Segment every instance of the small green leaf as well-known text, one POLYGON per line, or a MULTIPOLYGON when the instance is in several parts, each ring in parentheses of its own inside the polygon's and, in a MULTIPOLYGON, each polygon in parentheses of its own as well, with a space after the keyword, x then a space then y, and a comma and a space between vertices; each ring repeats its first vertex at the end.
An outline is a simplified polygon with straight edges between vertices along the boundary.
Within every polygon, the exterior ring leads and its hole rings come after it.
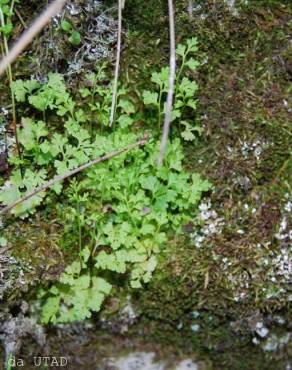
POLYGON ((57 195, 60 195, 63 187, 61 183, 62 182, 58 182, 56 183, 52 186, 51 187, 50 189, 54 191, 57 195))
POLYGON ((3 26, 0 27, 0 32, 2 32, 5 36, 9 36, 12 33, 13 29, 13 24, 10 22, 7 23, 3 26))
POLYGON ((33 96, 29 96, 29 103, 37 109, 42 112, 44 112, 49 106, 54 107, 53 101, 50 98, 49 94, 46 92, 41 94, 33 96))
POLYGON ((142 285, 140 281, 138 280, 131 280, 130 284, 132 288, 137 289, 142 287, 142 285))
POLYGON ((149 176, 141 176, 140 181, 140 183, 143 189, 149 190, 153 192, 155 192, 155 191, 159 185, 159 180, 155 177, 151 175, 149 176))
POLYGON ((80 253, 80 255, 82 258, 85 264, 88 261, 91 254, 91 252, 89 248, 90 247, 85 247, 80 253))
POLYGON ((193 37, 189 39, 187 39, 187 42, 188 52, 196 52, 198 49, 197 45, 198 43, 197 38, 193 37))
POLYGON ((197 109, 197 101, 192 99, 190 99, 189 101, 188 99, 187 106, 190 107, 195 110, 197 109))
POLYGON ((194 97, 195 94, 198 89, 198 85, 194 81, 190 81, 187 77, 183 77, 183 78, 179 86, 179 89, 182 94, 186 97, 190 98, 194 97))
POLYGON ((117 121, 119 124, 121 128, 126 128, 132 125, 134 121, 134 119, 127 115, 124 114, 120 116, 119 117, 117 121))
POLYGON ((155 93, 148 91, 144 91, 143 94, 143 101, 145 105, 152 105, 150 104, 157 105, 158 103, 158 93, 154 92, 155 93))
POLYGON ((49 297, 44 305, 43 304, 42 311, 42 323, 47 324, 51 321, 54 322, 56 318, 56 316, 59 310, 60 302, 61 297, 59 296, 55 297, 49 297))
POLYGON ((181 135, 184 139, 184 140, 188 141, 192 141, 196 138, 194 134, 193 134, 191 130, 187 130, 187 129, 181 133, 181 135))
POLYGON ((198 61, 193 58, 191 58, 185 62, 185 65, 192 70, 196 70, 200 64, 198 61))
POLYGON ((75 285, 76 289, 80 290, 84 290, 88 288, 89 288, 90 284, 90 280, 91 280, 89 275, 81 275, 83 276, 79 276, 78 279, 76 279, 75 285))
POLYGON ((182 57, 185 55, 186 51, 186 46, 182 44, 178 44, 176 51, 177 54, 182 57))
POLYGON ((25 149, 29 151, 33 149, 36 145, 37 144, 36 140, 36 136, 34 130, 34 125, 36 124, 32 119, 28 118, 22 118, 22 128, 19 132, 19 142, 23 145, 25 149))
POLYGON ((87 88, 83 88, 79 90, 81 94, 81 95, 83 98, 87 97, 91 95, 91 91, 87 88))
POLYGON ((124 99, 120 99, 118 106, 119 107, 121 108, 122 112, 127 113, 125 114, 130 114, 135 113, 135 109, 136 110, 134 105, 130 100, 124 99))
POLYGON ((176 119, 181 117, 181 113, 180 110, 176 109, 174 109, 173 111, 172 109, 171 116, 171 121, 175 121, 176 119))
POLYGON ((185 141, 193 141, 196 137, 193 132, 197 132, 200 136, 203 131, 203 128, 197 125, 193 126, 191 126, 189 122, 185 121, 181 121, 181 124, 185 126, 185 129, 181 134, 185 141))
POLYGON ((140 231, 142 235, 146 235, 148 234, 153 235, 155 233, 155 229, 154 225, 153 225, 150 223, 144 223, 144 224, 140 230, 140 231))
POLYGON ((72 45, 77 46, 81 43, 81 36, 79 32, 74 30, 75 31, 72 31, 71 35, 68 39, 69 41, 72 45))
POLYGON ((69 31, 73 28, 72 27, 71 23, 65 20, 64 19, 61 23, 61 28, 66 32, 71 32, 69 31))
POLYGON ((169 67, 163 67, 159 73, 156 72, 152 73, 151 80, 153 82, 160 86, 165 92, 168 88, 169 72, 169 67))
POLYGON ((23 81, 21 80, 17 80, 12 82, 12 90, 14 94, 17 101, 20 102, 25 102, 26 94, 27 94, 27 90, 23 81))

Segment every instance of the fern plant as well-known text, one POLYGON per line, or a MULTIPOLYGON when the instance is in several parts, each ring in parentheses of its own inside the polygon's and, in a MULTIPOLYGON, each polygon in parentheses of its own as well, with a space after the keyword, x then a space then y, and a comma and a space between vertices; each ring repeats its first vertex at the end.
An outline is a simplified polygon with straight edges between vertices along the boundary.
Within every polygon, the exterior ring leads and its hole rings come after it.
MULTIPOLYGON (((90 110, 90 114, 91 122, 95 122, 100 129, 103 127, 108 127, 111 107, 112 95, 112 85, 105 82, 107 81, 105 71, 108 64, 104 63, 99 67, 98 67, 96 72, 91 72, 86 75, 86 82, 87 86, 80 89, 81 96, 86 99, 88 99, 88 106, 90 110)), ((117 124, 122 128, 126 128, 132 125, 135 119, 134 115, 136 112, 136 107, 127 97, 127 90, 124 88, 119 88, 117 95, 118 102, 117 107, 117 124)))
MULTIPOLYGON (((53 322, 70 322, 83 320, 91 316, 91 311, 99 311, 104 298, 110 293, 112 286, 103 278, 91 275, 87 263, 90 255, 88 249, 84 249, 80 254, 81 260, 74 262, 69 266, 66 269, 60 278, 60 285, 51 287, 49 291, 50 296, 47 300, 42 309, 42 320, 44 323, 53 322)), ((39 294, 40 299, 48 293, 42 290, 39 294)))
MULTIPOLYGON (((193 57, 189 55, 195 54, 198 49, 197 46, 197 38, 191 38, 186 41, 186 45, 182 44, 178 45, 176 52, 180 64, 177 72, 176 79, 174 99, 174 108, 172 114, 172 122, 179 125, 182 138, 187 141, 192 141, 196 138, 195 134, 202 134, 202 127, 197 122, 193 123, 188 119, 183 117, 187 115, 188 111, 195 111, 197 108, 197 104, 195 95, 198 89, 197 83, 185 75, 187 70, 193 72, 198 68, 199 64, 193 57), (182 130, 182 125, 185 128, 182 130)), ((143 100, 145 105, 152 107, 157 111, 157 118, 159 128, 164 114, 164 105, 165 97, 168 91, 169 67, 163 67, 160 72, 156 72, 152 73, 151 81, 154 85, 155 89, 151 91, 146 89, 143 93, 143 100)))
MULTIPOLYGON (((84 275, 105 280, 101 284, 100 298, 106 298, 103 288, 105 283, 113 286, 117 276, 125 275, 124 281, 128 281, 132 288, 140 288, 143 283, 149 282, 158 262, 158 257, 171 234, 181 232, 181 226, 188 222, 194 215, 202 193, 210 188, 210 184, 197 174, 189 175, 182 168, 183 151, 180 142, 177 138, 169 146, 164 167, 157 169, 156 162, 159 144, 155 141, 151 142, 143 149, 136 149, 88 171, 78 186, 79 197, 83 197, 81 213, 83 248, 81 252, 82 258, 82 272, 79 268, 81 262, 77 259, 73 264, 74 269, 78 267, 74 281, 68 274, 73 275, 67 271, 61 276, 60 283, 56 284, 48 294, 43 296, 45 302, 43 314, 43 322, 65 322, 76 317, 76 299, 79 289, 78 279, 85 280, 84 275), (68 290, 70 295, 63 296, 68 290)), ((79 227, 76 221, 76 194, 72 197, 72 192, 69 187, 67 206, 62 205, 59 212, 59 217, 63 219, 65 226, 64 240, 71 241, 72 245, 78 244, 77 235, 75 241, 72 237, 73 232, 79 227)), ((113 134, 105 139, 107 148, 117 144, 117 140, 126 144, 129 139, 129 135, 119 131, 117 136, 113 134)), ((91 311, 98 311, 100 306, 92 307, 83 303, 83 311, 87 318, 91 311)), ((96 285, 96 294, 100 291, 96 285)), ((132 140, 136 135, 130 134, 132 140)))
MULTIPOLYGON (((22 117, 22 124, 19 133, 19 141, 22 146, 22 159, 15 157, 10 157, 10 163, 16 165, 10 180, 10 186, 4 187, 0 193, 0 202, 7 205, 14 201, 37 186, 42 185, 47 179, 47 175, 60 175, 90 160, 93 149, 97 145, 95 141, 90 139, 90 134, 82 125, 87 121, 83 109, 77 109, 75 104, 67 90, 62 77, 58 74, 49 74, 47 84, 41 85, 35 80, 24 81, 18 80, 13 83, 13 91, 18 102, 23 103, 27 102, 35 109, 43 114, 44 121, 26 117, 22 117), (59 133, 54 130, 49 130, 45 121, 48 110, 55 112, 62 128, 59 133), (25 166, 25 170, 22 178, 19 165, 25 166)), ((16 216, 26 217, 29 212, 33 212, 35 207, 40 204, 45 195, 44 191, 17 206, 12 211, 16 216)), ((62 187, 60 183, 53 186, 53 190, 60 194, 62 187)))
MULTIPOLYGON (((93 312, 98 312, 107 296, 113 292, 118 278, 134 289, 139 288, 150 281, 158 262, 159 256, 170 236, 181 232, 182 226, 195 216, 198 203, 203 193, 209 190, 211 185, 197 174, 189 174, 183 168, 183 149, 179 137, 170 141, 163 166, 157 168, 159 144, 155 138, 158 132, 154 129, 152 139, 142 148, 137 148, 87 170, 63 189, 60 183, 54 185, 52 190, 59 195, 62 189, 62 202, 55 204, 58 220, 63 223, 64 233, 61 244, 71 249, 77 259, 62 273, 59 281, 48 290, 39 292, 42 303, 42 319, 44 323, 69 322, 90 317, 93 312)), ((94 158, 127 146, 139 138, 131 126, 141 114, 130 99, 125 89, 120 89, 118 96, 116 125, 113 132, 107 131, 111 99, 111 85, 105 82, 105 66, 101 66, 95 74, 88 75, 86 85, 80 91, 83 98, 82 107, 73 100, 60 74, 49 74, 47 82, 42 84, 35 80, 24 81, 18 80, 13 83, 13 89, 17 102, 30 106, 30 116, 23 117, 19 137, 22 148, 22 158, 11 157, 9 162, 15 166, 9 181, 0 191, 0 201, 6 206, 55 175, 61 175, 94 158), (25 171, 20 172, 20 164, 25 171)), ((196 39, 187 40, 187 45, 179 45, 177 51, 181 59, 181 66, 177 75, 173 121, 185 126, 182 136, 187 140, 193 140, 194 130, 201 131, 188 121, 189 111, 196 108, 195 93, 198 86, 185 75, 185 70, 195 70, 197 62, 188 56, 196 51, 196 39)), ((163 101, 168 82, 168 68, 163 68, 160 73, 152 73, 152 81, 157 87, 156 91, 143 92, 145 106, 155 106, 160 121, 163 113, 163 101)), ((25 217, 41 204, 48 191, 30 198, 13 209, 15 215, 25 217)))

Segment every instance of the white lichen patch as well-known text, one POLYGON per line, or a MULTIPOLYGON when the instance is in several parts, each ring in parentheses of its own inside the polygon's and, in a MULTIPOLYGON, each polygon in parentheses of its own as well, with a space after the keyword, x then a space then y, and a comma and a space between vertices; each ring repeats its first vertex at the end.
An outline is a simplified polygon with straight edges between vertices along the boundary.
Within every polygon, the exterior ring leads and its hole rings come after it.
MULTIPOLYGON (((282 316, 275 314, 263 315, 260 311, 256 311, 252 316, 246 317, 246 322, 253 337, 251 341, 253 345, 258 346, 264 351, 273 352, 277 351, 282 350, 291 342, 292 336, 291 330, 287 329, 286 320, 282 316)), ((236 323, 231 325, 236 329, 236 323)))
POLYGON ((287 332, 287 333, 280 335, 273 334, 269 337, 267 339, 261 346, 264 351, 276 351, 281 349, 288 344, 291 338, 292 333, 287 332))
POLYGON ((238 8, 236 6, 236 0, 224 0, 224 2, 227 6, 232 15, 237 17, 239 14, 238 8))
MULTIPOLYGON (((99 61, 112 58, 114 48, 117 38, 117 20, 113 17, 112 13, 113 8, 106 8, 102 1, 92 0, 85 1, 82 0, 78 1, 69 1, 66 6, 63 12, 54 17, 52 23, 52 33, 51 37, 45 37, 43 40, 44 47, 39 50, 37 54, 38 58, 46 63, 50 60, 50 67, 54 66, 56 72, 60 72, 65 76, 73 76, 87 71, 96 65, 99 61), (68 40, 68 36, 61 30, 61 23, 65 18, 80 35, 81 40, 80 45, 75 45, 73 49, 68 40), (82 23, 79 22, 82 18, 82 23)), ((44 67, 38 72, 36 77, 41 80, 43 77, 44 67)))
MULTIPOLYGON (((288 229, 288 223, 287 216, 283 216, 283 218, 281 219, 278 231, 275 235, 275 238, 281 241, 284 240, 288 239, 290 240, 292 239, 291 230, 288 229)), ((288 208, 288 205, 285 206, 288 208)), ((290 206, 289 207, 290 209, 290 206)))
MULTIPOLYGON (((109 368, 113 370, 176 370, 198 370, 199 368, 197 364, 191 359, 186 359, 170 365, 166 358, 166 360, 155 361, 156 354, 153 352, 132 352, 125 356, 114 358, 113 357, 107 360, 105 365, 109 368)), ((104 367, 101 368, 104 369, 104 367)))
POLYGON ((262 249, 262 256, 259 260, 259 266, 262 266, 266 273, 265 282, 262 289, 265 298, 269 299, 278 297, 285 295, 288 301, 292 299, 291 295, 287 294, 289 291, 289 287, 292 282, 292 246, 291 239, 292 241, 291 218, 291 201, 288 195, 287 199, 282 208, 282 215, 276 232, 274 236, 275 240, 271 245, 271 243, 264 245, 258 244, 257 248, 262 249))
POLYGON ((108 329, 112 332, 120 333, 122 334, 127 333, 129 329, 137 320, 139 316, 131 302, 129 295, 126 301, 122 307, 113 315, 109 316, 101 314, 100 319, 100 323, 103 329, 108 329))
POLYGON ((285 107, 290 114, 292 111, 291 104, 289 104, 289 103, 285 98, 283 101, 284 108, 285 107))
POLYGON ((240 14, 241 7, 242 5, 246 5, 248 4, 248 0, 224 0, 224 2, 228 8, 230 12, 234 17, 238 17, 240 14))
POLYGON ((198 228, 195 232, 190 235, 196 247, 201 248, 204 241, 208 238, 217 234, 221 233, 224 225, 224 219, 218 215, 216 211, 212 208, 210 200, 206 200, 199 205, 199 213, 197 217, 198 224, 198 228))
POLYGON ((245 159, 245 160, 256 159, 256 161, 260 161, 263 154, 265 150, 271 146, 272 144, 267 141, 262 140, 260 139, 253 141, 239 139, 239 148, 238 146, 234 146, 230 144, 226 145, 226 150, 229 154, 230 158, 231 159, 239 157, 245 159))
POLYGON ((6 153, 10 146, 15 144, 12 141, 11 143, 11 139, 7 133, 7 125, 9 113, 9 110, 4 107, 2 107, 0 111, 0 155, 6 153))
MULTIPOLYGON (((15 138, 12 134, 8 132, 7 128, 8 118, 10 112, 6 108, 2 108, 0 111, 0 155, 4 156, 6 154, 10 154, 10 153, 13 149, 15 146, 15 138)), ((1 165, 1 160, 0 163, 1 165)))
POLYGON ((259 140, 253 141, 254 142, 244 141, 240 140, 241 148, 241 153, 245 160, 253 156, 257 161, 261 159, 260 158, 264 150, 270 145, 268 142, 259 140))
POLYGON ((257 322, 256 326, 256 330, 254 331, 262 338, 266 338, 269 333, 269 329, 266 327, 265 327, 263 322, 257 322))
POLYGON ((29 266, 23 265, 19 262, 11 255, 9 249, 4 252, 0 250, 0 301, 3 300, 4 296, 11 292, 16 287, 20 288, 26 285, 25 273, 23 268, 29 270, 29 266))
POLYGON ((0 122, 0 156, 1 154, 6 152, 6 148, 7 148, 5 137, 6 133, 6 130, 4 124, 0 122))
POLYGON ((203 6, 200 4, 196 4, 194 1, 190 10, 190 4, 187 9, 188 12, 192 12, 193 17, 196 17, 200 19, 200 20, 204 20, 208 17, 208 13, 203 13, 203 6))
POLYGON ((20 309, 22 311, 15 317, 8 315, 3 323, 0 323, 0 341, 4 349, 5 353, 5 360, 7 361, 8 357, 12 354, 18 354, 22 344, 28 336, 33 337, 38 344, 42 347, 45 345, 45 336, 44 329, 37 323, 35 319, 26 317, 26 312, 28 309, 28 305, 26 302, 22 302, 20 309))
POLYGON ((250 281, 250 277, 247 272, 239 269, 234 270, 234 262, 226 257, 224 257, 221 261, 220 267, 224 273, 225 276, 228 282, 228 286, 231 292, 232 292, 233 298, 235 302, 239 302, 249 297, 250 281))
POLYGON ((198 324, 192 324, 191 326, 191 330, 196 333, 197 332, 200 330, 200 325, 198 324))

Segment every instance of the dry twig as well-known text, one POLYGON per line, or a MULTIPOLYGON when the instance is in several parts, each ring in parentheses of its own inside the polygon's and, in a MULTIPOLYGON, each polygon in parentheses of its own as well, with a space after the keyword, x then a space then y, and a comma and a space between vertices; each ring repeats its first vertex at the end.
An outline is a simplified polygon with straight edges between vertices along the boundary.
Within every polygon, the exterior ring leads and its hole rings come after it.
POLYGON ((52 179, 46 183, 28 193, 24 196, 11 204, 0 210, 0 215, 6 214, 12 209, 19 204, 27 200, 37 194, 45 190, 50 187, 56 183, 74 175, 94 165, 104 161, 108 160, 121 154, 137 147, 143 146, 147 143, 148 139, 144 138, 126 147, 119 150, 115 151, 93 160, 75 169, 74 169, 63 175, 56 176, 52 179))
POLYGON ((124 7, 125 1, 126 0, 118 0, 118 32, 117 49, 116 62, 115 71, 115 75, 113 87, 113 91, 112 102, 110 118, 110 127, 112 127, 114 120, 116 109, 117 97, 118 83, 120 64, 121 47, 122 33, 122 11, 124 7))
POLYGON ((174 17, 173 2, 172 0, 168 0, 169 16, 170 38, 170 64, 169 83, 169 87, 167 97, 166 108, 165 115, 164 124, 159 156, 158 161, 158 166, 162 166, 164 158, 167 145, 172 112, 173 100, 175 80, 176 59, 175 50, 175 32, 174 17))
POLYGON ((188 10, 189 16, 189 20, 192 21, 193 17, 193 0, 189 0, 188 10))
POLYGON ((22 17, 19 11, 15 8, 14 9, 15 13, 19 19, 24 29, 27 29, 27 26, 22 17))
POLYGON ((47 8, 32 24, 22 35, 18 41, 14 45, 7 56, 6 55, 0 63, 0 75, 2 75, 6 69, 18 56, 32 41, 35 36, 41 31, 50 20, 54 16, 59 13, 65 4, 66 0, 56 0, 50 4, 47 8))

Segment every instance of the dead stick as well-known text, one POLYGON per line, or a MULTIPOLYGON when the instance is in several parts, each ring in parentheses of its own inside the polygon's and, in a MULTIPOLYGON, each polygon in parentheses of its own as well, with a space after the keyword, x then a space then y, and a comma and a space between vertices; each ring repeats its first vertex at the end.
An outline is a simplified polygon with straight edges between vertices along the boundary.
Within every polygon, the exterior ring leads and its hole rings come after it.
POLYGON ((193 17, 193 0, 189 0, 188 10, 189 16, 189 21, 192 21, 193 17))
POLYGON ((14 10, 22 25, 24 29, 27 29, 27 26, 22 17, 19 11, 15 8, 14 9, 14 10))
POLYGON ((164 123, 163 131, 160 148, 160 152, 158 160, 158 166, 162 166, 164 158, 167 145, 172 112, 173 100, 175 80, 176 59, 175 50, 175 32, 174 17, 173 2, 172 0, 168 0, 169 16, 170 40, 170 64, 169 83, 169 87, 167 97, 165 116, 164 123))
POLYGON ((120 65, 121 46, 122 32, 122 12, 124 5, 124 0, 118 0, 118 32, 117 49, 116 62, 115 71, 115 75, 113 87, 113 91, 112 102, 110 118, 110 127, 112 127, 114 121, 116 109, 117 99, 118 82, 120 65))
POLYGON ((0 62, 0 76, 4 73, 8 65, 10 65, 27 46, 31 43, 34 38, 45 26, 50 20, 54 16, 59 13, 65 4, 66 0, 56 0, 50 4, 47 8, 32 24, 22 35, 18 41, 14 45, 7 56, 0 62))
POLYGON ((45 190, 50 187, 56 183, 74 175, 94 165, 112 158, 140 146, 144 146, 149 139, 145 138, 119 150, 115 151, 93 160, 63 175, 56 176, 52 179, 46 183, 35 189, 31 191, 21 198, 17 200, 11 204, 0 210, 0 215, 6 214, 12 209, 19 204, 27 200, 33 196, 45 190))

